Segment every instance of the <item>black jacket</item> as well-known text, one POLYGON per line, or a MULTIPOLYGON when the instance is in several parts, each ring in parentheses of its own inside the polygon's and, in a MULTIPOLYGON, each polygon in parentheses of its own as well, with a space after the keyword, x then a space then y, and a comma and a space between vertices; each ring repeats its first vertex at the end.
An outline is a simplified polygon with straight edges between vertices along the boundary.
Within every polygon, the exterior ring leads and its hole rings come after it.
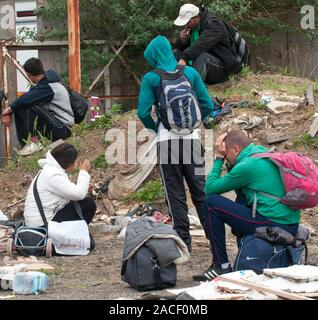
POLYGON ((200 17, 201 17, 199 33, 199 40, 194 45, 190 46, 190 39, 185 43, 183 43, 180 38, 176 43, 175 47, 183 52, 180 58, 186 61, 194 60, 203 53, 207 52, 220 59, 223 63, 226 70, 229 74, 240 72, 242 67, 239 61, 237 60, 234 46, 231 42, 226 28, 222 21, 213 14, 209 12, 205 7, 200 10, 200 17))
POLYGON ((45 73, 45 77, 38 82, 35 86, 30 86, 30 90, 14 101, 10 105, 11 110, 15 113, 19 108, 28 107, 37 103, 51 102, 54 97, 54 93, 52 89, 49 85, 49 83, 60 82, 61 80, 59 76, 53 70, 49 70, 45 73))

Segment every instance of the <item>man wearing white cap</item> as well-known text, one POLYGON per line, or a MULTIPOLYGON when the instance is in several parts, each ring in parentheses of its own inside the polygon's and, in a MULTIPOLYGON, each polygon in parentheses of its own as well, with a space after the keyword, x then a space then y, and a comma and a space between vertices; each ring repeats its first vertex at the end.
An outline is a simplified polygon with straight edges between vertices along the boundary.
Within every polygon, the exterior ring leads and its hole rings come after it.
POLYGON ((176 43, 174 52, 179 63, 184 65, 188 64, 193 66, 199 73, 204 81, 209 84, 213 84, 225 82, 229 79, 229 75, 241 72, 242 67, 241 63, 237 60, 235 49, 229 37, 226 27, 223 22, 205 8, 199 8, 192 4, 185 4, 180 8, 179 15, 173 24, 184 28, 180 31, 180 37, 176 43))

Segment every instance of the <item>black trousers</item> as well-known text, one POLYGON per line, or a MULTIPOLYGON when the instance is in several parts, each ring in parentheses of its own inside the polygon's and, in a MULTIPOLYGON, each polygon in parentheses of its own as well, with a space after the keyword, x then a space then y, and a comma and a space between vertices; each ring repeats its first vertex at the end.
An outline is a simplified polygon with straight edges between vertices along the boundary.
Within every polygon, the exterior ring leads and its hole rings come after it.
MULTIPOLYGON (((192 67, 193 67, 197 70, 204 82, 208 84, 213 84, 222 83, 229 80, 229 75, 225 69, 222 61, 218 58, 208 53, 203 53, 195 59, 192 63, 192 67)), ((174 53, 176 58, 178 62, 181 55, 181 51, 175 48, 174 53)))
MULTIPOLYGON (((65 207, 58 211, 52 220, 53 221, 59 222, 68 221, 81 220, 77 213, 72 204, 72 201, 65 206, 65 207)), ((89 197, 87 197, 82 200, 78 201, 79 204, 82 210, 83 217, 87 224, 89 224, 93 218, 96 212, 96 204, 93 198, 89 197)))
POLYGON ((69 128, 58 119, 51 113, 47 110, 36 105, 30 107, 18 109, 14 114, 17 134, 17 137, 21 146, 25 145, 29 135, 36 136, 40 133, 43 136, 53 141, 61 139, 66 139, 71 136, 71 132, 69 128))
POLYGON ((174 228, 178 234, 188 247, 191 253, 191 238, 189 228, 188 208, 187 203, 184 179, 186 180, 191 196, 202 226, 205 226, 204 219, 204 207, 205 193, 204 189, 205 183, 205 171, 204 151, 202 146, 200 140, 190 139, 182 139, 178 140, 170 140, 159 142, 157 145, 158 163, 161 177, 165 191, 166 200, 173 223, 174 228))

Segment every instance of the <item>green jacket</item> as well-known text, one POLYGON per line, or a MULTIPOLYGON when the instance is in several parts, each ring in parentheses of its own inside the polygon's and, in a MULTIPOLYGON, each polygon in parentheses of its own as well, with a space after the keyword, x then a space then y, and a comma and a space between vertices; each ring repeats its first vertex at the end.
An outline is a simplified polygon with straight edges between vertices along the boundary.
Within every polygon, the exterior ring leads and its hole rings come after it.
MULTIPOLYGON (((152 107, 156 101, 155 100, 155 91, 158 86, 160 86, 160 76, 151 71, 146 73, 142 81, 138 103, 137 115, 143 123, 146 128, 151 129, 155 131, 156 126, 151 114, 152 107)), ((177 63, 170 44, 166 37, 158 36, 152 40, 145 50, 144 55, 148 63, 154 68, 158 68, 167 71, 173 71, 176 69, 177 63)), ((209 115, 214 108, 213 103, 199 73, 193 67, 185 66, 184 73, 192 85, 197 97, 202 113, 202 119, 209 115)))
MULTIPOLYGON (((233 190, 240 191, 246 197, 249 207, 253 207, 254 195, 254 190, 259 191, 266 192, 281 198, 285 195, 285 191, 278 168, 274 163, 267 159, 249 157, 253 154, 267 152, 266 148, 262 146, 257 146, 251 144, 241 151, 238 156, 235 164, 230 171, 221 178, 223 164, 223 160, 215 160, 213 168, 209 174, 206 183, 205 190, 207 195, 216 194, 221 194, 233 190)), ((288 224, 299 223, 300 219, 300 210, 294 210, 276 200, 256 192, 257 198, 257 212, 275 222, 283 224, 288 224)))

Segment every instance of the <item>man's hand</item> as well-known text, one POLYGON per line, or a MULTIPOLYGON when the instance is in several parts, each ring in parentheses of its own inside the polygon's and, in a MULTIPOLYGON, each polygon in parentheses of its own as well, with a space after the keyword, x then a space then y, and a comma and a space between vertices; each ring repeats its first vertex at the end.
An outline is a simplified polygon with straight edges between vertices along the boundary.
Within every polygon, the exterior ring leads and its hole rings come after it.
POLYGON ((190 29, 188 28, 183 29, 180 33, 180 39, 184 42, 185 42, 189 39, 190 35, 190 29))
POLYGON ((223 134, 217 138, 215 146, 215 156, 222 157, 224 158, 226 154, 225 145, 225 144, 224 140, 227 135, 227 133, 225 133, 223 134))
POLYGON ((180 59, 178 63, 178 65, 187 65, 187 62, 185 60, 181 59, 180 59))
POLYGON ((85 159, 81 165, 80 163, 80 170, 83 170, 89 172, 91 168, 91 166, 89 160, 85 159))
POLYGON ((9 127, 11 124, 11 120, 12 112, 10 108, 7 108, 3 110, 1 118, 2 122, 3 125, 7 127, 9 127))

